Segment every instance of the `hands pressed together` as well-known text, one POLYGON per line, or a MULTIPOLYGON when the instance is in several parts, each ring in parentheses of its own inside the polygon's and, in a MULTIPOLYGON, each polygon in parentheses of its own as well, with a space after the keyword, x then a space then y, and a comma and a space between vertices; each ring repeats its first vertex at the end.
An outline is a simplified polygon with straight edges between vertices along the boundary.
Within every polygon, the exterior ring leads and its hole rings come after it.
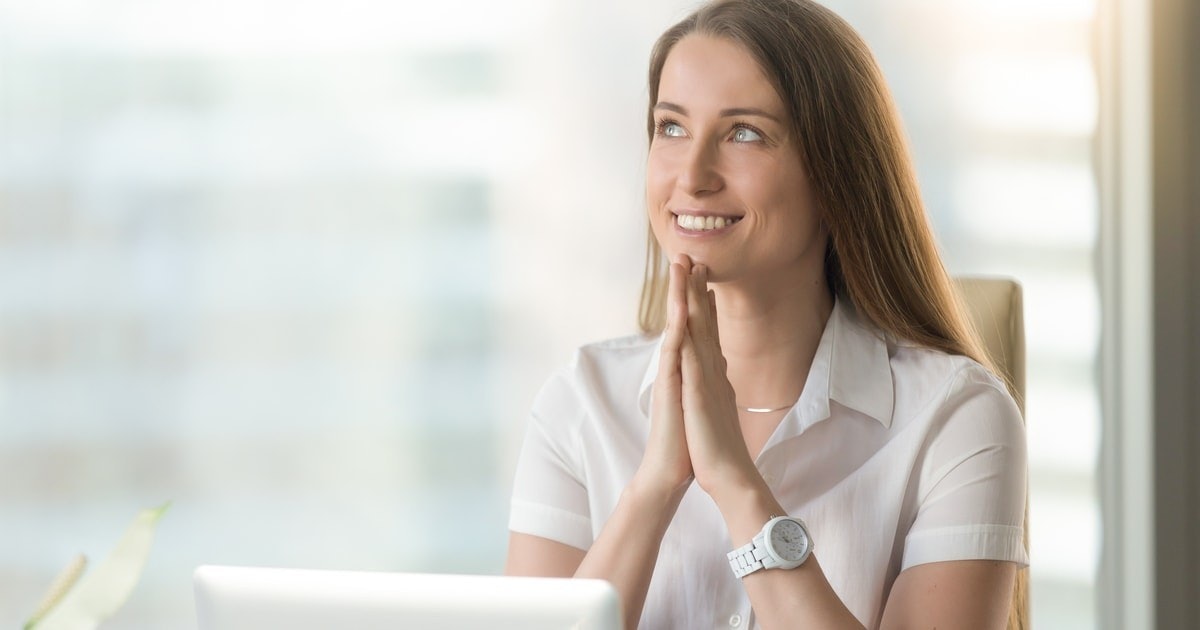
POLYGON ((727 484, 737 484, 758 474, 746 445, 739 422, 734 391, 726 375, 727 364, 721 350, 714 293, 707 288, 707 268, 680 254, 670 266, 666 328, 661 350, 659 369, 654 385, 649 440, 639 473, 649 482, 672 491, 683 491, 693 478, 706 493, 713 495, 727 484))

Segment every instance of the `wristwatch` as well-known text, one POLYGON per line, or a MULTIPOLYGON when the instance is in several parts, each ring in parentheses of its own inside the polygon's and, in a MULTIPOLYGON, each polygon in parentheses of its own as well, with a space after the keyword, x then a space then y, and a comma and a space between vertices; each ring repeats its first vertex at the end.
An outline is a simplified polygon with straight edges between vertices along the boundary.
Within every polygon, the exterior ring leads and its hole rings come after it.
POLYGON ((806 527, 802 520, 787 516, 773 516, 751 542, 726 554, 735 577, 742 578, 761 569, 794 569, 803 564, 813 550, 813 543, 806 527))

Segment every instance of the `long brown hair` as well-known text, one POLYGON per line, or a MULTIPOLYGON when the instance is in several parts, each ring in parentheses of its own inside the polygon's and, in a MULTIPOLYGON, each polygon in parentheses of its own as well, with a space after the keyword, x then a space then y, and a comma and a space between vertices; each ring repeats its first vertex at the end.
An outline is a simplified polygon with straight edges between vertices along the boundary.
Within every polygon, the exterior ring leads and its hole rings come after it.
MULTIPOLYGON (((1000 376, 980 341, 944 267, 924 209, 906 141, 890 92, 869 48, 853 28, 829 9, 808 0, 721 0, 704 5, 664 33, 655 44, 650 58, 647 132, 653 141, 654 113, 663 66, 672 47, 685 36, 695 33, 728 39, 744 47, 756 59, 786 105, 821 216, 829 231, 824 273, 831 291, 886 334, 924 346, 974 359, 1000 376)), ((665 326, 666 260, 650 229, 638 321, 643 333, 656 334, 665 326)), ((1026 572, 1020 571, 1008 626, 1025 628, 1026 572)))

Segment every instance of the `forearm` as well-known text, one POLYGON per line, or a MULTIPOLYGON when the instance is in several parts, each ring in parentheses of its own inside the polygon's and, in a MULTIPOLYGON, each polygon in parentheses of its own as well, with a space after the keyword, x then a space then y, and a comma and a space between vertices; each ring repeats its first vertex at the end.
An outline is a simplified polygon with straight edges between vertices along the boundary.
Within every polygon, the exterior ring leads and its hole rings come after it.
MULTIPOLYGON (((826 579, 814 552, 800 567, 790 570, 771 569, 758 571, 743 578, 743 584, 761 627, 768 630, 799 627, 862 630, 863 626, 848 610, 826 579)), ((734 546, 742 545, 753 539, 771 517, 785 515, 784 511, 765 484, 758 479, 721 489, 719 499, 714 496, 726 522, 734 546)), ((821 542, 817 540, 814 548, 819 551, 821 542)))
POLYGON ((627 629, 637 628, 663 537, 687 488, 673 491, 664 490, 633 482, 625 489, 614 510, 576 572, 575 577, 600 578, 611 582, 620 595, 627 629))

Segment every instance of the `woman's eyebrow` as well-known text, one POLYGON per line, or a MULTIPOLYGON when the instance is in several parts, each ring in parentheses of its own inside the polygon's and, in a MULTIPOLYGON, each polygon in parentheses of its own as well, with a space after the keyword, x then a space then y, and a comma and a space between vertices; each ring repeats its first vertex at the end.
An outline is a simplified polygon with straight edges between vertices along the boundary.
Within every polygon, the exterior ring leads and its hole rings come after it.
MULTIPOLYGON (((745 115, 763 117, 782 124, 778 117, 760 108, 748 107, 725 108, 719 112, 719 117, 747 116, 745 115)), ((687 117, 688 111, 682 106, 674 103, 661 101, 654 106, 656 110, 662 109, 676 112, 687 117)))

